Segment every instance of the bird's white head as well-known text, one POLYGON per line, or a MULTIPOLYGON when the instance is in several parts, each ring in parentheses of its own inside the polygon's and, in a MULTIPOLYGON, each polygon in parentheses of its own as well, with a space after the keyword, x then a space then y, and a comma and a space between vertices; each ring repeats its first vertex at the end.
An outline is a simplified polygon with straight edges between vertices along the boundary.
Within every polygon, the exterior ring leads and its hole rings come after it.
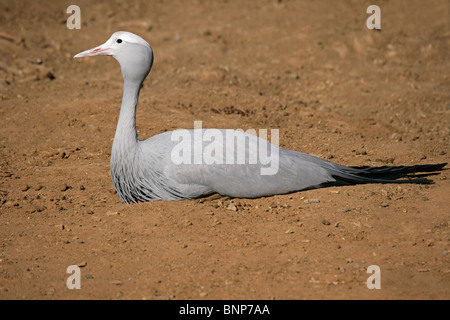
POLYGON ((143 82, 143 81, 151 69, 153 62, 153 52, 151 47, 144 39, 137 35, 126 31, 118 31, 113 34, 104 44, 77 54, 73 58, 78 58, 91 56, 104 55, 111 56, 117 60, 121 66, 122 74, 125 80, 129 80, 135 82, 143 82))

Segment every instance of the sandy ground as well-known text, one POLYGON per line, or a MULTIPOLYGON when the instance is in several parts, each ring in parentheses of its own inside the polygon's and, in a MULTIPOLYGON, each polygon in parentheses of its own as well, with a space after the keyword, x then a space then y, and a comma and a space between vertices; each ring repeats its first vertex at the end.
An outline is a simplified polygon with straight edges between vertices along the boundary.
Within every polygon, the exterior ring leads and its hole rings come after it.
POLYGON ((260 199, 230 199, 217 196, 191 201, 142 203, 128 206, 119 203, 109 175, 109 158, 122 95, 122 79, 118 63, 108 56, 74 60, 72 55, 105 42, 114 31, 125 30, 139 34, 153 46, 155 64, 142 89, 136 122, 141 139, 175 128, 193 128, 194 120, 202 120, 204 128, 280 129, 280 146, 312 154, 346 165, 405 165, 447 162, 449 158, 450 82, 450 5, 448 1, 381 1, 381 32, 366 28, 366 8, 374 1, 95 1, 76 1, 81 9, 81 30, 69 30, 66 25, 68 1, 1 1, 0 13, 0 299, 450 299, 449 230, 449 169, 431 177, 434 185, 365 185, 322 189, 260 199), (68 290, 66 283, 68 265, 80 265, 81 289, 68 290), (368 266, 379 265, 382 289, 367 289, 368 266))

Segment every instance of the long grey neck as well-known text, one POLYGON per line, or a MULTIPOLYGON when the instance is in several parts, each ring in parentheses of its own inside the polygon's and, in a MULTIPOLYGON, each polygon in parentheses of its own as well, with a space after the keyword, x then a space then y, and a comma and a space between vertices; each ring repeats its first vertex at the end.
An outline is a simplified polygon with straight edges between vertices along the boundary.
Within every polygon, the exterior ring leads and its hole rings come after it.
POLYGON ((136 129, 136 109, 141 86, 141 82, 137 82, 128 80, 124 80, 124 84, 123 95, 119 118, 112 149, 113 152, 126 152, 136 147, 138 141, 138 137, 136 129))

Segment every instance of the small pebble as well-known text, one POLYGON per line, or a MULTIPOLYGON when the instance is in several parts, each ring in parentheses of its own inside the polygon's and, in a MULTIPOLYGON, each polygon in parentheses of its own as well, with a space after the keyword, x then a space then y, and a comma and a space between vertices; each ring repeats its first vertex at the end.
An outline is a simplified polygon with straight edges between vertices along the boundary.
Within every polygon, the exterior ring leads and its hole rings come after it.
POLYGON ((60 191, 64 192, 65 191, 66 191, 71 188, 69 185, 65 184, 63 184, 60 189, 60 191))
POLYGON ((338 128, 334 127, 331 132, 334 133, 342 133, 342 131, 338 128))
POLYGON ((43 62, 41 58, 38 58, 34 59, 30 60, 30 61, 32 64, 41 65, 43 62))
POLYGON ((237 211, 238 211, 237 206, 232 202, 231 202, 228 207, 228 210, 237 211))

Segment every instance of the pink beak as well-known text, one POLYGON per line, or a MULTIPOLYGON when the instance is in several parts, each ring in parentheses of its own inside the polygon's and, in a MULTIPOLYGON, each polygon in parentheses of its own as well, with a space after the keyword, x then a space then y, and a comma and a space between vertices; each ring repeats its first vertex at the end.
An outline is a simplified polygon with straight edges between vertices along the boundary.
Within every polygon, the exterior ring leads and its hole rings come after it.
POLYGON ((105 44, 93 48, 82 52, 81 52, 75 55, 74 58, 78 58, 91 56, 102 55, 111 55, 110 50, 110 48, 105 46, 105 44))

